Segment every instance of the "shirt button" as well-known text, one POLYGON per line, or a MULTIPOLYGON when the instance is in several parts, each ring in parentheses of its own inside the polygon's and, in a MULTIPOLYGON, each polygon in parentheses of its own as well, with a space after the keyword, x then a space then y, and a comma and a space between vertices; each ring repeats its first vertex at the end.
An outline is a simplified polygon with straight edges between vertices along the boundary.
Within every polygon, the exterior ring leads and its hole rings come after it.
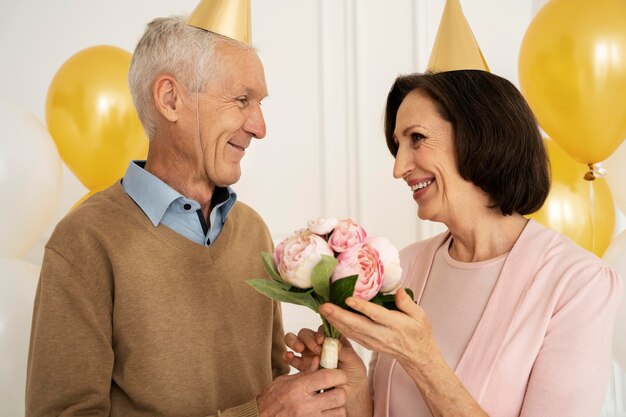
POLYGON ((185 204, 183 205, 185 206, 183 206, 185 210, 189 210, 191 209, 191 205, 187 203, 185 204))

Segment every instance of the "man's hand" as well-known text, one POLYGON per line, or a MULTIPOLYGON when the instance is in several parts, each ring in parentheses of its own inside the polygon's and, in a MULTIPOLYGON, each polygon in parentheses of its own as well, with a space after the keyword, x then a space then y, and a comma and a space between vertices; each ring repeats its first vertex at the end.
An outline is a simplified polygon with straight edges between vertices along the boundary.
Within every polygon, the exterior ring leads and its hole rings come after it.
POLYGON ((317 333, 310 329, 305 329, 300 330, 297 336, 292 333, 287 333, 284 338, 286 346, 292 351, 287 351, 283 356, 283 361, 287 364, 295 368, 300 372, 309 373, 319 369, 320 356, 322 351, 322 345, 324 340, 324 336, 320 328, 317 333))
POLYGON ((289 417, 312 416, 337 417, 346 417, 345 405, 346 401, 346 392, 341 386, 346 384, 348 380, 346 373, 340 370, 323 369, 313 372, 279 377, 269 385, 265 389, 257 398, 260 417, 289 417), (321 390, 327 390, 322 393, 317 393, 321 390))
MULTIPOLYGON (((365 365, 348 340, 342 336, 338 357, 339 359, 338 368, 346 372, 348 383, 342 387, 347 394, 346 407, 348 416, 364 417, 372 415, 372 403, 365 365)), ((296 336, 289 332, 285 337, 285 343, 294 352, 287 352, 284 357, 286 363, 305 373, 309 373, 318 368, 324 337, 322 327, 316 332, 310 329, 301 329, 296 336)))

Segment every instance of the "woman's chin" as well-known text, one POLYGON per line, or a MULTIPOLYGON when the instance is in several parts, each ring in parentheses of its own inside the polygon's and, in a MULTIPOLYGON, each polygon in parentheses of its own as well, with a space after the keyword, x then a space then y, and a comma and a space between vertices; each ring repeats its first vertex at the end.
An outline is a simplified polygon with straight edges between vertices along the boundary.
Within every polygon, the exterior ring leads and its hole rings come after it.
POLYGON ((431 213, 427 211, 429 210, 424 209, 420 206, 418 206, 417 214, 419 219, 424 220, 432 220, 431 217, 431 213))

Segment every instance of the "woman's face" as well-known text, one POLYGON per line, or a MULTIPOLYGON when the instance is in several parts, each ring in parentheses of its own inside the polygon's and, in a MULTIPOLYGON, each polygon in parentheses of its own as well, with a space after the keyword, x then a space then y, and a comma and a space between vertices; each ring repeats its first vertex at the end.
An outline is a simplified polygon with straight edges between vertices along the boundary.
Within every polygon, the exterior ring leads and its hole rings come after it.
POLYGON ((476 203, 480 203, 484 209, 488 203, 486 194, 477 187, 462 178, 457 167, 454 134, 451 124, 439 115, 433 102, 425 93, 415 90, 407 95, 398 109, 394 137, 398 147, 394 168, 394 177, 405 179, 418 206, 418 216, 422 219, 442 222, 448 225, 468 217, 468 213, 475 213, 476 203))

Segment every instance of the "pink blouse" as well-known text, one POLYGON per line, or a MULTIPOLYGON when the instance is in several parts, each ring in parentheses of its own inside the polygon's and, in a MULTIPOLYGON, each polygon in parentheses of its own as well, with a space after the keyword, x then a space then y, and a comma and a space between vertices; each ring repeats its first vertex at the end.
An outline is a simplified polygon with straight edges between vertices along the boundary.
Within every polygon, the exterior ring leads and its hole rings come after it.
MULTIPOLYGON (((491 417, 589 417, 600 414, 609 376, 613 325, 622 292, 622 280, 608 264, 556 232, 530 220, 506 259, 479 321, 455 369, 455 373, 469 392, 491 417)), ((402 250, 403 285, 413 289, 418 300, 422 298, 437 250, 449 235, 444 234, 414 244, 402 250)), ((371 366, 376 417, 389 416, 392 381, 397 362, 381 353, 371 366)), ((394 395, 394 402, 406 400, 394 395)))
MULTIPOLYGON (((486 261, 466 263, 454 260, 450 255, 448 249, 452 240, 450 236, 436 251, 432 268, 419 304, 428 315, 431 322, 434 337, 446 361, 451 369, 455 368, 478 323, 502 268, 508 253, 486 261)), ((396 366, 393 370, 391 383, 389 415, 393 417, 419 416, 430 417, 431 414, 415 384, 402 367, 396 366)))

